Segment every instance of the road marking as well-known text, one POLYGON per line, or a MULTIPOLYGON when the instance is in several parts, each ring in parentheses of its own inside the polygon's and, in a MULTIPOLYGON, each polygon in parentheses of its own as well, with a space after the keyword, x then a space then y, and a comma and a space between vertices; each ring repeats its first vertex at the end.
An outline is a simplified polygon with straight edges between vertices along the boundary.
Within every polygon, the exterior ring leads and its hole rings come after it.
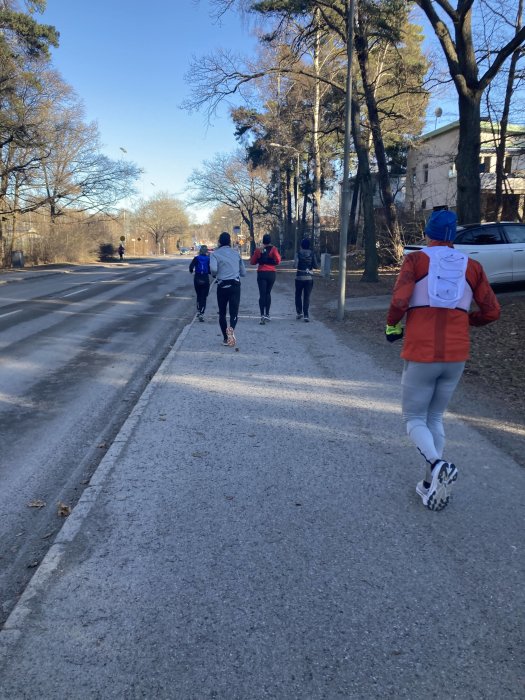
POLYGON ((18 313, 22 311, 20 308, 19 310, 17 310, 9 312, 2 314, 0 314, 0 318, 4 317, 18 313))
POLYGON ((78 290, 67 294, 62 296, 61 298, 64 298, 72 296, 88 290, 88 288, 83 288, 85 289, 78 290))

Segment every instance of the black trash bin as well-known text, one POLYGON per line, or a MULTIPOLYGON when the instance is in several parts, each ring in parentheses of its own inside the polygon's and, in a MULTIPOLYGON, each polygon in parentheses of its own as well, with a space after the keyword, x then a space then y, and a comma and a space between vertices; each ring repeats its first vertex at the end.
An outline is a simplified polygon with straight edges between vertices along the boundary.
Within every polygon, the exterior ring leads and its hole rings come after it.
POLYGON ((25 264, 23 251, 18 250, 14 250, 13 252, 12 250, 12 266, 20 268, 24 267, 24 263, 25 264))

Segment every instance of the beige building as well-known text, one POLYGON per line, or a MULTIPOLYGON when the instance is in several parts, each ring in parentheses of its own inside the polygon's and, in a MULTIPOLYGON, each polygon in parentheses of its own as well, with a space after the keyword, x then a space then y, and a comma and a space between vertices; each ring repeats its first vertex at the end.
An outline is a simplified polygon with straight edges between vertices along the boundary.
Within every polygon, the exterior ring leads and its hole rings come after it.
MULTIPOLYGON (((457 177, 455 165, 459 135, 459 123, 457 121, 425 134, 408 152, 407 163, 405 208, 426 216, 434 207, 446 205, 453 209, 456 205, 457 177)), ((505 171, 503 213, 503 220, 515 220, 525 218, 525 126, 509 126, 505 159, 505 171)), ((480 176, 481 180, 481 204, 483 221, 493 219, 495 182, 496 148, 491 122, 481 122, 481 131, 480 176)))

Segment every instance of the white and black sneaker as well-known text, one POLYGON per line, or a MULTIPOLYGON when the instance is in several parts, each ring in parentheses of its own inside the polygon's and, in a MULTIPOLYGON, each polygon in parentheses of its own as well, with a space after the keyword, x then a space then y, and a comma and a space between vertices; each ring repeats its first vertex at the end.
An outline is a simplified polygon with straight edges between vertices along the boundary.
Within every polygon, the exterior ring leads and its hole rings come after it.
POLYGON ((234 347, 236 344, 236 338, 234 333, 234 329, 232 327, 228 327, 226 330, 227 338, 226 344, 230 347, 234 347))
POLYGON ((297 313, 296 318, 296 320, 301 320, 303 318, 303 314, 301 313, 297 313))
POLYGON ((429 489, 424 486, 424 484, 423 480, 419 482, 418 482, 416 486, 416 492, 421 498, 424 505, 427 506, 428 500, 428 493, 429 489))
POLYGON ((270 318, 269 314, 265 314, 263 317, 265 321, 266 322, 270 322, 271 319, 270 318))
POLYGON ((266 316, 261 316, 260 319, 260 325, 265 325, 266 322, 265 317, 266 316))
MULTIPOLYGON (((418 489, 419 483, 416 490, 422 498, 424 505, 429 509, 433 511, 439 511, 443 509, 448 505, 451 495, 452 487, 458 476, 458 472, 455 465, 439 459, 432 467, 432 480, 425 498, 418 489)), ((420 483, 423 488, 423 482, 420 483)))

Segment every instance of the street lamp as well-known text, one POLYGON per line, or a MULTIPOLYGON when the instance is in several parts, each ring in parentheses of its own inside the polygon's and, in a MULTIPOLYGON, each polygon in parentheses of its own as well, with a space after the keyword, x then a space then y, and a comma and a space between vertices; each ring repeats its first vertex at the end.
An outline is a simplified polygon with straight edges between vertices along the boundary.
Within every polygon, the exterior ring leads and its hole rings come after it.
MULTIPOLYGON (((299 184, 300 162, 300 152, 294 147, 273 142, 268 143, 273 147, 292 150, 296 155, 296 169, 294 181, 294 201, 295 205, 294 218, 294 258, 297 252, 298 242, 298 221, 299 213, 298 192, 299 184)), ((281 200, 279 204, 281 208, 281 200)))

